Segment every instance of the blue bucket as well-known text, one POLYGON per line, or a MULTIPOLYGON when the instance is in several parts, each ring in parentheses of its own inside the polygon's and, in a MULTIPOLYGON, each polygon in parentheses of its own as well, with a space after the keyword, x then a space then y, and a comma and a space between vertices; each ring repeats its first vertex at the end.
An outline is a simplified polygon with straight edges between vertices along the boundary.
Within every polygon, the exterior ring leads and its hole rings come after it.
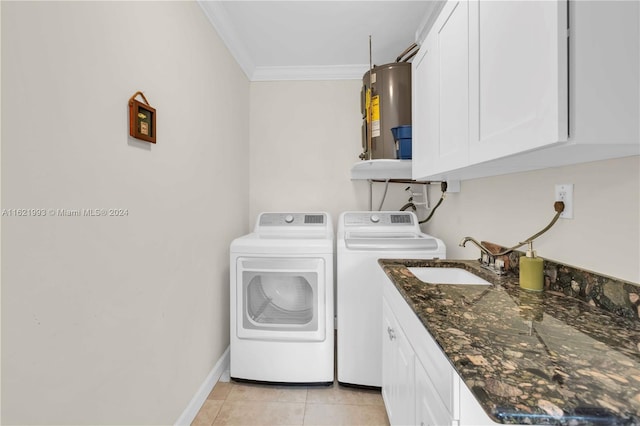
POLYGON ((395 140, 407 138, 412 138, 412 126, 410 125, 401 125, 403 126, 398 126, 390 129, 395 140))
POLYGON ((403 125, 396 127, 392 128, 391 131, 395 141, 396 151, 396 159, 412 159, 412 125, 403 125))

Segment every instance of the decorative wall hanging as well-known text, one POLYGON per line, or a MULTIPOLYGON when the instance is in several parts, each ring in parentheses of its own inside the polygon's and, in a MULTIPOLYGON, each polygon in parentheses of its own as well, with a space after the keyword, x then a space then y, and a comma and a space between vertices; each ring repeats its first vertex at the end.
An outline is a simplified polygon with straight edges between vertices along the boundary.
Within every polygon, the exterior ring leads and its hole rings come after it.
POLYGON ((130 135, 135 138, 156 144, 156 110, 152 108, 143 93, 138 90, 129 100, 129 113, 130 135), (145 103, 143 103, 135 99, 139 94, 145 103))

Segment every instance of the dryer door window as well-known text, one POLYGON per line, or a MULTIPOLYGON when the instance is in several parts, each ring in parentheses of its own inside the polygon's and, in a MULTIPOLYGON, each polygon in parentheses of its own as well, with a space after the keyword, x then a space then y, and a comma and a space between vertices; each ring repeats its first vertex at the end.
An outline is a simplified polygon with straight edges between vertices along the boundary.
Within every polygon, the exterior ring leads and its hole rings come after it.
POLYGON ((243 281, 238 284, 238 313, 243 317, 238 319, 238 337, 270 339, 324 339, 324 318, 322 314, 324 303, 324 261, 320 259, 244 259, 239 261, 238 277, 243 281))
POLYGON ((271 272, 255 273, 245 272, 244 280, 247 284, 245 299, 246 304, 245 327, 254 329, 268 327, 280 329, 301 330, 317 330, 317 317, 314 309, 317 283, 317 274, 271 272))

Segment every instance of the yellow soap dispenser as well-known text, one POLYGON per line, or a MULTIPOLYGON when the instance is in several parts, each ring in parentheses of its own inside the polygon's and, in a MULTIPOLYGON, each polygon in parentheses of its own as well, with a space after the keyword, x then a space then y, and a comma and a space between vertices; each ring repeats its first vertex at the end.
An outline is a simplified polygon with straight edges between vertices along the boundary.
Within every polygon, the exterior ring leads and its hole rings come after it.
POLYGON ((543 290, 544 279, 543 268, 543 259, 535 256, 535 252, 533 249, 533 241, 528 241, 529 246, 525 256, 521 256, 519 260, 519 283, 521 288, 530 291, 534 291, 538 292, 543 290))

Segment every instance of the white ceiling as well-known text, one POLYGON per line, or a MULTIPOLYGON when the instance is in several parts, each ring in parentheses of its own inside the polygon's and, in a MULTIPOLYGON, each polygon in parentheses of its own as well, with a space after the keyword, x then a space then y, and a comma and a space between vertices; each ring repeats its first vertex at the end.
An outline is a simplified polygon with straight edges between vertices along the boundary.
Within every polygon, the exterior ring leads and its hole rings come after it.
POLYGON ((369 67, 369 34, 372 38, 372 62, 379 65, 391 62, 417 39, 417 31, 425 26, 441 2, 433 0, 421 1, 384 0, 372 1, 368 0, 344 1, 331 0, 243 1, 198 0, 208 18, 251 81, 264 80, 359 79, 369 67))

